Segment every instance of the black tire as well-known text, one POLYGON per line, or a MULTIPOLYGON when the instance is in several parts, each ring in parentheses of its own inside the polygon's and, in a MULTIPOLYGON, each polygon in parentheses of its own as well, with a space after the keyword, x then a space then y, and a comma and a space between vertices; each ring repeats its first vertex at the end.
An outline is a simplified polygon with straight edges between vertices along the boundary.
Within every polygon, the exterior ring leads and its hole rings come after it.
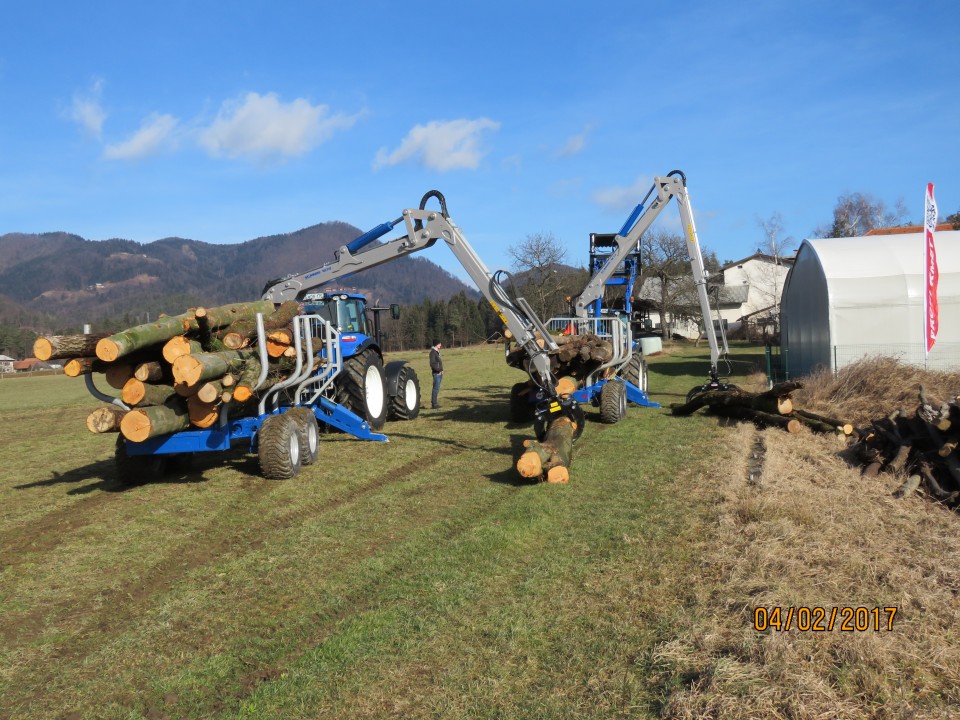
POLYGON ((301 455, 298 425, 294 419, 285 415, 269 415, 261 425, 257 435, 259 461, 263 475, 269 479, 290 479, 299 472, 301 465, 301 455))
POLYGON ((397 376, 397 393, 390 398, 388 417, 392 420, 413 420, 419 415, 421 399, 420 384, 415 370, 410 365, 403 365, 397 376))
POLYGON ((310 465, 315 463, 319 456, 319 429, 315 414, 309 407, 292 407, 285 414, 292 418, 297 426, 301 455, 301 465, 310 465))
POLYGON ((375 350, 369 349, 344 361, 342 369, 337 379, 336 394, 336 401, 366 421, 371 429, 378 430, 382 428, 386 420, 388 401, 382 360, 375 350))
POLYGON ((534 419, 535 406, 529 400, 529 393, 534 388, 527 382, 521 382, 514 385, 511 390, 510 395, 510 421, 516 423, 527 423, 534 419))
POLYGON ((600 421, 607 424, 612 424, 616 423, 626 415, 627 403, 626 388, 624 384, 615 380, 611 380, 606 383, 601 390, 599 407, 600 409, 600 421))
POLYGON ((168 458, 164 455, 127 455, 126 440, 121 436, 117 438, 114 457, 116 476, 118 482, 123 485, 132 486, 161 479, 166 472, 168 458))
MULTIPOLYGON (((573 411, 572 417, 576 424, 576 428, 572 436, 572 443, 576 443, 582 434, 584 429, 586 416, 582 406, 578 405, 573 411)), ((544 440, 547 429, 546 424, 542 421, 534 419, 534 430, 537 440, 541 442, 544 440)))
POLYGON ((623 379, 631 383, 646 394, 648 390, 647 363, 639 353, 634 353, 622 372, 623 379))

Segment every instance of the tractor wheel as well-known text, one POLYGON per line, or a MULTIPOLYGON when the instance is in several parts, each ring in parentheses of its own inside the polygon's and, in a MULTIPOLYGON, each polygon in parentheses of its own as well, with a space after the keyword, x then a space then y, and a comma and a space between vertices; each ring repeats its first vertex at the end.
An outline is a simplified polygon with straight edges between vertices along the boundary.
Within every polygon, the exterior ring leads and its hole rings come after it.
POLYGON ((534 405, 529 402, 529 397, 528 393, 533 390, 532 386, 527 382, 521 382, 515 384, 512 388, 510 394, 510 421, 516 423, 529 423, 534 417, 534 405))
POLYGON ((390 398, 389 419, 404 420, 413 420, 419 415, 421 398, 419 380, 415 370, 410 365, 404 365, 400 370, 397 377, 397 393, 390 398))
POLYGON ((285 414, 293 419, 297 425, 298 435, 301 453, 301 465, 313 465, 317 461, 319 454, 319 430, 316 417, 310 407, 291 407, 285 414))
POLYGON ((301 451, 298 424, 294 419, 285 415, 269 415, 261 425, 257 436, 259 461, 263 475, 269 479, 289 479, 297 474, 301 466, 301 451))
POLYGON ((345 360, 338 381, 336 396, 336 401, 366 421, 372 429, 377 430, 382 428, 385 422, 387 413, 387 396, 384 372, 381 358, 378 353, 371 349, 345 360))
POLYGON ((116 476, 119 483, 126 486, 136 485, 162 478, 167 468, 167 455, 128 455, 126 449, 126 441, 122 436, 117 438, 114 457, 116 476))
POLYGON ((647 372, 647 363, 640 354, 634 353, 624 369, 622 375, 623 379, 631 383, 646 394, 648 385, 647 372))
POLYGON ((600 421, 607 424, 614 424, 625 417, 627 409, 627 403, 626 388, 622 383, 615 380, 610 380, 602 387, 600 395, 600 421))

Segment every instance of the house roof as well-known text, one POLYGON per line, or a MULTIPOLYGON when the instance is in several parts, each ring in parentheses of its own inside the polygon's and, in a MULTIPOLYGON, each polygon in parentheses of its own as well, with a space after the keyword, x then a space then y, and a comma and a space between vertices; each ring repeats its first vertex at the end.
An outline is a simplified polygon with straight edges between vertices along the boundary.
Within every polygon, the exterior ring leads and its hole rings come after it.
POLYGON ((11 357, 4 355, 0 355, 0 362, 11 362, 15 361, 15 359, 11 357))
MULTIPOLYGON (((920 233, 924 232, 924 226, 918 225, 907 226, 888 228, 876 228, 867 232, 864 236, 869 236, 895 234, 920 233)), ((936 226, 935 231, 937 232, 952 231, 958 229, 953 223, 941 223, 936 226)))
POLYGON ((43 367, 48 367, 47 363, 43 362, 37 358, 30 357, 21 361, 14 361, 13 366, 14 370, 24 370, 29 369, 39 364, 43 367))
POLYGON ((760 260, 774 264, 779 263, 785 265, 792 265, 795 259, 795 255, 789 256, 782 256, 778 258, 773 255, 761 252, 758 252, 742 259, 726 263, 720 268, 723 270, 743 264, 751 260, 760 260))

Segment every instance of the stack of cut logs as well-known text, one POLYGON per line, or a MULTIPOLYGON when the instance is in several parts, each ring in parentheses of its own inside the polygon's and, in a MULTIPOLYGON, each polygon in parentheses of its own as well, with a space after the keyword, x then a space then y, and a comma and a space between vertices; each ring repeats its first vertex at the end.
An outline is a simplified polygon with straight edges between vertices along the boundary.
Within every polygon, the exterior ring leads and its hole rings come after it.
POLYGON ((41 360, 65 359, 64 374, 74 377, 101 372, 110 386, 120 391, 120 399, 130 408, 128 412, 116 405, 101 406, 87 417, 87 428, 93 433, 121 432, 128 440, 142 442, 148 438, 190 428, 209 428, 216 423, 225 405, 231 418, 255 413, 259 393, 285 378, 296 365, 292 321, 301 308, 292 300, 276 308, 268 300, 206 308, 198 307, 178 316, 163 316, 155 322, 136 326, 118 333, 48 336, 37 339, 33 354, 41 360), (257 313, 263 316, 269 365, 265 382, 256 388, 262 369, 257 343, 257 313))
POLYGON ((859 432, 861 438, 853 447, 853 454, 862 465, 864 476, 875 476, 882 471, 903 473, 908 477, 895 493, 899 497, 911 496, 921 487, 930 497, 955 509, 960 508, 960 454, 957 449, 960 442, 960 397, 947 402, 938 402, 928 397, 924 387, 920 386, 919 398, 920 402, 913 416, 901 409, 873 422, 859 432))
MULTIPOLYGON (((559 349, 550 353, 551 370, 556 377, 571 377, 581 381, 613 357, 613 348, 611 343, 593 334, 552 336, 559 349)), ((506 361, 509 366, 526 370, 529 357, 521 346, 509 352, 506 357, 506 361)), ((542 348, 545 344, 541 337, 537 341, 542 348)))
POLYGON ((759 393, 746 392, 739 389, 709 390, 695 394, 684 404, 671 405, 673 415, 685 416, 705 407, 715 414, 738 419, 749 420, 762 425, 780 427, 791 433, 798 433, 804 425, 817 432, 839 434, 850 437, 854 432, 854 427, 850 422, 795 408, 790 393, 803 387, 800 382, 783 382, 766 391, 759 393))

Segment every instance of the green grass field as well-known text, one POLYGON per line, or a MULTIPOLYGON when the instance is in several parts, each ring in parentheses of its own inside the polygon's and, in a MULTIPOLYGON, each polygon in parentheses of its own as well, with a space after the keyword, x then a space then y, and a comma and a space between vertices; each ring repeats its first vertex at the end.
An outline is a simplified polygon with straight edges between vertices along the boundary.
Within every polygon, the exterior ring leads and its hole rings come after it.
MULTIPOLYGON (((114 436, 94 436, 83 421, 96 404, 79 380, 57 377, 0 381, 0 718, 586 718, 686 716, 690 706, 677 702, 709 677, 711 664, 676 655, 677 643, 695 642, 693 628, 714 616, 759 648, 766 640, 750 628, 749 597, 728 597, 728 559, 710 558, 712 539, 722 535, 720 478, 743 487, 750 436, 703 416, 675 418, 666 410, 631 407, 624 422, 602 426, 593 407, 575 453, 569 485, 526 484, 512 467, 531 429, 507 422, 507 390, 523 376, 505 365, 499 347, 446 350, 441 411, 426 410, 413 422, 387 424, 390 443, 365 443, 340 434, 321 436, 321 461, 287 482, 261 479, 256 457, 240 450, 200 457, 189 472, 128 489, 115 484, 112 466, 114 436)), ((667 406, 705 376, 707 349, 689 347, 651 359, 650 396, 667 406)), ((838 686, 837 693, 857 711, 842 717, 879 717, 860 688, 838 686)), ((743 348, 736 356, 737 383, 756 382, 761 354, 743 348)), ((947 691, 920 698, 912 707, 940 710, 951 696, 947 691)), ((396 356, 411 360, 422 379, 430 378, 425 353, 396 356)), ((723 693, 761 692, 756 678, 723 693)))

